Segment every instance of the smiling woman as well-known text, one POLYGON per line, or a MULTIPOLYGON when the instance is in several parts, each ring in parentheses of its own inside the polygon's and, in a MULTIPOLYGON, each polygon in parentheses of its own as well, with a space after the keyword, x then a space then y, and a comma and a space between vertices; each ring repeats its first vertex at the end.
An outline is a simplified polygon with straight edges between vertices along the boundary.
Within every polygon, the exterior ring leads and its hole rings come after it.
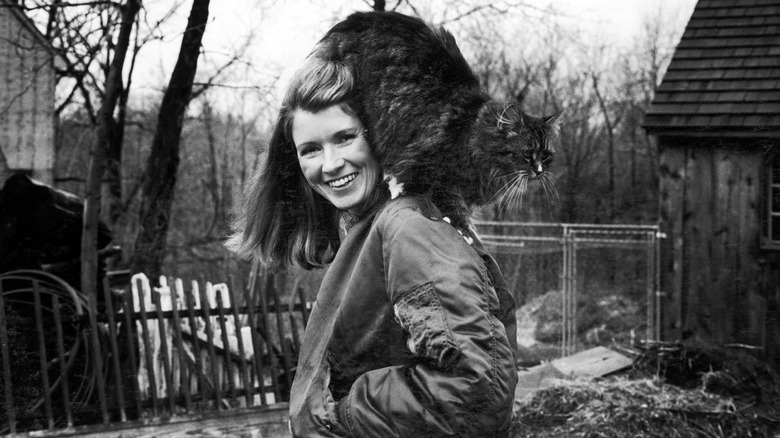
MULTIPOLYGON (((229 244, 240 253, 257 258, 273 267, 292 262, 309 268, 329 263, 304 335, 290 397, 290 423, 293 436, 352 437, 508 437, 516 381, 514 303, 497 266, 470 230, 458 230, 445 218, 429 194, 404 193, 392 198, 370 136, 374 129, 356 110, 361 92, 354 79, 362 72, 353 70, 345 63, 325 59, 315 53, 309 57, 290 82, 268 149, 267 162, 245 193, 245 208, 229 244)), ((352 19, 398 20, 398 14, 355 14, 352 19)), ((413 21, 424 32, 430 32, 421 21, 413 21)), ((406 125, 399 119, 395 126, 400 131, 406 125)))
POLYGON ((374 158, 364 134, 362 123, 355 116, 345 113, 338 104, 318 112, 312 112, 300 109, 293 112, 292 136, 296 147, 299 163, 304 176, 313 189, 334 205, 337 209, 346 211, 357 216, 358 210, 379 181, 380 171, 378 161, 374 158))

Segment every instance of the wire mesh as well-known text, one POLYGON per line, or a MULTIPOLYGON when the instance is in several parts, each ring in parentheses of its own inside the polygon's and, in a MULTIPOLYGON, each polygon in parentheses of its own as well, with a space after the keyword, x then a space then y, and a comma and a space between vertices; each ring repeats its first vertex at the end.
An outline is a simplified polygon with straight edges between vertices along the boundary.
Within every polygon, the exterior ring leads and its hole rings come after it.
POLYGON ((595 345, 633 343, 639 338, 658 341, 660 313, 659 298, 659 240, 661 236, 658 225, 536 223, 482 221, 475 224, 482 243, 494 256, 501 267, 518 305, 518 342, 522 351, 533 356, 536 350, 543 350, 544 359, 566 356, 595 345))

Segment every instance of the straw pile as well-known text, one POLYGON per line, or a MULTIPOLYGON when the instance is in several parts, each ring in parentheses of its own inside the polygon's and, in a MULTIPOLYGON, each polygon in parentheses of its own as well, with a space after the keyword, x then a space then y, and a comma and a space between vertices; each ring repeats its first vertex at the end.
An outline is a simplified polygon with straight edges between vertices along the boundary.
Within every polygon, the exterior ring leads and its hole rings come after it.
POLYGON ((672 345, 655 345, 638 350, 634 368, 627 372, 595 381, 558 380, 554 386, 540 390, 527 402, 520 406, 513 431, 516 438, 535 437, 659 437, 666 438, 711 437, 775 437, 780 435, 780 378, 764 364, 750 356, 712 347, 672 345))

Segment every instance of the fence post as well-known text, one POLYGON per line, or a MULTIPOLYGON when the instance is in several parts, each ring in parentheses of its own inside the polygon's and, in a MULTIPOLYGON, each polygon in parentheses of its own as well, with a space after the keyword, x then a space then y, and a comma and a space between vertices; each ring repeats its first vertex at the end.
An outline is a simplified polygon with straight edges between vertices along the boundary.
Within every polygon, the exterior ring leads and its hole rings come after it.
MULTIPOLYGON (((182 333, 182 324, 180 312, 183 312, 183 303, 180 299, 184 293, 183 288, 183 281, 177 277, 171 290, 172 316, 173 323, 171 327, 174 333, 174 337, 173 342, 176 347, 175 349, 179 352, 177 356, 180 372, 177 384, 184 399, 185 406, 187 413, 192 410, 188 378, 184 370, 187 370, 186 355, 182 333)), ((196 344, 198 341, 196 332, 193 332, 192 343, 196 344)))
POLYGON ((254 291, 254 282, 250 280, 250 285, 244 291, 244 296, 247 309, 248 323, 251 328, 250 334, 254 353, 252 358, 253 370, 256 376, 260 389, 260 402, 261 406, 267 406, 265 381, 264 376, 263 355, 264 343, 262 337, 259 333, 259 329, 257 319, 255 316, 255 304, 252 298, 254 291))
MULTIPOLYGON (((147 307, 151 307, 151 288, 147 277, 143 274, 137 274, 132 277, 134 306, 134 310, 139 313, 143 348, 143 352, 146 365, 146 371, 148 379, 147 389, 151 398, 154 417, 158 415, 159 409, 157 393, 157 387, 152 349, 146 309, 147 307)), ((143 389, 140 394, 143 395, 143 389)))
POLYGON ((645 335, 648 340, 655 340, 655 323, 654 316, 656 312, 656 299, 654 279, 654 271, 653 269, 655 265, 654 254, 654 248, 655 238, 654 233, 648 232, 646 235, 646 256, 647 260, 646 291, 647 307, 646 318, 648 322, 645 335))
POLYGON ((569 341, 569 325, 570 321, 569 308, 569 301, 571 286, 571 261, 570 240, 571 238, 569 229, 564 223, 563 228, 563 268, 563 285, 561 297, 562 315, 561 351, 561 356, 567 356, 569 341))
POLYGON ((276 350, 271 338, 268 322, 268 309, 266 295, 273 286, 273 276, 266 271, 264 271, 263 283, 264 289, 259 292, 260 303, 261 309, 260 314, 256 316, 261 320, 263 332, 266 336, 266 343, 270 365, 271 379, 275 400, 282 400, 282 395, 278 380, 278 362, 277 353, 282 354, 276 350))
POLYGON ((114 375, 115 389, 120 416, 120 420, 124 422, 127 420, 123 395, 121 367, 119 361, 119 350, 117 340, 117 328, 115 318, 115 313, 110 285, 108 278, 104 278, 103 284, 104 292, 104 300, 107 316, 109 332, 109 339, 111 350, 111 356, 112 367, 114 375))
POLYGON ((96 297, 97 299, 96 290, 91 294, 87 295, 88 311, 88 317, 90 328, 90 336, 93 353, 93 357, 95 369, 93 374, 96 382, 103 423, 108 424, 110 421, 106 399, 105 382, 103 372, 103 362, 99 334, 99 329, 96 318, 97 308, 96 297))
MULTIPOLYGON (((127 379, 130 383, 130 391, 132 391, 133 398, 135 402, 136 416, 138 418, 142 417, 143 408, 141 400, 141 391, 138 379, 138 374, 137 359, 135 347, 138 345, 140 350, 140 343, 135 339, 136 327, 135 319, 133 317, 133 309, 134 307, 132 303, 133 297, 129 292, 120 298, 125 321, 125 331, 129 356, 127 363, 130 372, 127 379)), ((125 376, 123 373, 121 381, 125 381, 125 376)))
POLYGON ((53 430, 54 422, 50 389, 50 385, 48 375, 48 364, 44 331, 40 292, 40 286, 38 281, 34 280, 32 284, 35 310, 35 316, 36 328, 38 336, 39 358, 41 377, 41 381, 44 398, 44 407, 47 420, 48 428, 53 430))
POLYGON ((3 297, 3 292, 2 283, 0 280, 0 353, 2 356, 3 376, 3 380, 5 392, 6 408, 8 427, 11 434, 16 434, 16 419, 13 393, 13 389, 10 362, 10 356, 8 336, 7 319, 5 304, 3 297))
MULTIPOLYGON (((166 322, 163 316, 163 294, 167 295, 167 299, 165 304, 166 310, 173 307, 170 297, 170 289, 168 286, 166 276, 160 276, 160 287, 151 291, 153 303, 156 313, 160 344, 160 349, 163 365, 163 379, 161 383, 165 383, 170 415, 173 415, 175 410, 175 400, 172 370, 172 351, 168 346, 166 322)), ((153 365, 157 366, 157 362, 153 365)))
POLYGON ((661 290, 661 239, 667 237, 661 231, 660 226, 656 224, 655 228, 654 251, 654 264, 653 268, 654 272, 654 283, 655 309, 656 309, 654 322, 655 326, 654 334, 655 334, 654 340, 659 341, 661 340, 662 311, 662 305, 661 301, 664 294, 661 290))
POLYGON ((253 403, 253 392, 248 373, 246 354, 244 346, 244 340, 238 310, 238 301, 236 300, 235 287, 231 277, 231 285, 227 290, 234 323, 238 354, 240 358, 240 366, 239 370, 241 378, 245 391, 245 401, 247 406, 251 406, 253 403))
POLYGON ((198 391, 200 394, 200 403, 196 404, 198 411, 202 410, 205 400, 205 394, 207 383, 203 368, 203 359, 201 353, 200 339, 198 334, 199 330, 195 314, 195 308, 199 309, 199 288, 197 281, 191 281, 191 289, 189 293, 185 293, 185 300, 187 308, 187 316, 190 329, 190 335, 192 338, 194 362, 194 366, 196 374, 198 391))
POLYGON ((224 303, 224 294, 227 289, 226 284, 219 284, 215 285, 211 285, 210 292, 210 296, 215 297, 215 306, 219 315, 217 321, 220 332, 220 340, 222 343, 225 367, 224 374, 227 381, 230 400, 232 405, 237 403, 237 395, 236 386, 233 378, 232 355, 228 335, 225 310, 224 311, 225 304, 230 305, 233 303, 224 303))
POLYGON ((64 335, 62 327, 61 305, 58 296, 52 295, 52 307, 54 318, 54 323, 56 331, 58 360, 60 368, 60 384, 67 425, 69 427, 73 427, 73 418, 70 400, 70 392, 68 380, 68 369, 64 346, 64 335))
POLYGON ((214 345, 214 334, 212 329, 210 316, 211 308, 210 303, 206 294, 211 287, 210 283, 207 281, 205 289, 200 289, 200 300, 202 316, 204 320, 207 339, 207 350, 210 361, 212 377, 213 381, 212 384, 214 391, 214 399, 216 410, 221 410, 222 397, 220 377, 216 365, 217 363, 214 345))

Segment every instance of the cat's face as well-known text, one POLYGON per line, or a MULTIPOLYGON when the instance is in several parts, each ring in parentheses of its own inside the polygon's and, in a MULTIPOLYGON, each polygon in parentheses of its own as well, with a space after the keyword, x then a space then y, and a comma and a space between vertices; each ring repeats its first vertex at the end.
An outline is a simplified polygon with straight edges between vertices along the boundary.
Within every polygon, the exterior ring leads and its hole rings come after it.
POLYGON ((514 172, 522 172, 530 178, 541 177, 549 168, 554 157, 554 142, 557 130, 556 121, 559 113, 549 117, 539 118, 522 113, 514 104, 507 104, 496 114, 495 119, 496 132, 499 137, 504 139, 502 147, 504 155, 510 160, 514 172))
POLYGON ((555 193, 554 183, 549 172, 554 156, 554 143, 557 136, 557 120, 560 113, 547 117, 538 118, 525 114, 512 104, 497 104, 492 110, 490 117, 483 125, 484 133, 481 133, 491 140, 484 144, 484 150, 492 157, 491 182, 489 190, 493 196, 499 195, 503 202, 519 201, 525 192, 530 181, 538 180, 543 186, 548 196, 555 193))

